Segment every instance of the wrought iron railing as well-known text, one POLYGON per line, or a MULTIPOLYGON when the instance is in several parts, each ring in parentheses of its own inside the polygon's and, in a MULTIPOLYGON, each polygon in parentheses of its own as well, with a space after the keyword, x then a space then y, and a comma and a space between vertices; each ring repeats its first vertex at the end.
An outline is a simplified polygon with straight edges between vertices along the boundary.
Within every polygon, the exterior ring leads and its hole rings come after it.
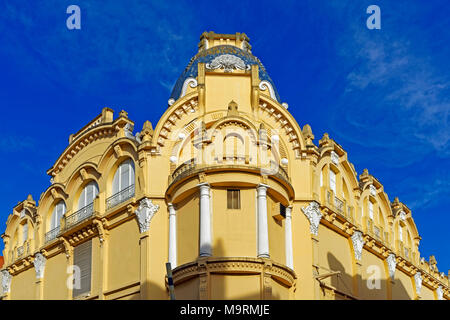
POLYGON ((17 249, 17 257, 21 257, 24 253, 24 246, 22 245, 23 246, 19 246, 17 249))
POLYGON ((72 227, 85 220, 91 216, 93 215, 93 203, 92 203, 70 215, 66 217, 66 221, 65 228, 66 230, 72 227))
POLYGON ((51 241, 56 238, 60 231, 60 226, 57 226, 57 227, 51 230, 45 234, 45 241, 46 243, 51 241))
POLYGON ((344 213, 344 202, 335 196, 334 199, 334 204, 336 209, 339 214, 343 215, 344 213))
POLYGON ((135 187, 136 186, 132 185, 107 198, 106 202, 106 206, 108 210, 109 209, 112 208, 121 203, 131 198, 135 195, 135 187))
MULTIPOLYGON (((194 158, 183 163, 176 168, 172 173, 170 183, 172 183, 181 179, 188 176, 197 170, 209 168, 214 168, 224 166, 231 166, 234 168, 249 168, 254 169, 258 167, 246 164, 232 163, 219 163, 221 162, 206 164, 198 164, 194 158)), ((285 169, 275 162, 271 160, 270 162, 270 166, 265 167, 260 167, 261 170, 265 170, 267 175, 274 176, 282 179, 290 183, 289 177, 285 169)))

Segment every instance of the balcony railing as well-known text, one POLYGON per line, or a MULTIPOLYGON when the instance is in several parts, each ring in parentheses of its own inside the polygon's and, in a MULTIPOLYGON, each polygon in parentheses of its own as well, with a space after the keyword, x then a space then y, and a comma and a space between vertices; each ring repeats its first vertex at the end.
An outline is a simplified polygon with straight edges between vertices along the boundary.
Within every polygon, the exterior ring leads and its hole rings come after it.
MULTIPOLYGON (((285 169, 275 162, 271 160, 270 162, 270 166, 266 167, 259 167, 247 164, 242 160, 241 162, 237 162, 227 163, 227 159, 230 157, 224 157, 222 163, 217 161, 212 163, 206 164, 197 163, 195 159, 191 159, 183 163, 176 168, 172 173, 170 183, 173 183, 182 179, 190 175, 198 170, 209 168, 214 169, 212 168, 227 166, 234 168, 238 168, 247 169, 245 168, 254 169, 265 170, 267 175, 274 176, 282 179, 290 183, 289 177, 285 169)), ((236 159, 245 159, 245 156, 234 156, 236 159)))
POLYGON ((132 185, 107 198, 106 202, 106 206, 108 210, 109 209, 112 208, 121 203, 135 196, 135 187, 136 186, 132 185))
POLYGON ((17 257, 21 257, 24 253, 24 246, 22 245, 23 246, 19 246, 17 249, 17 257))
POLYGON ((57 226, 57 227, 53 229, 46 233, 45 237, 45 241, 46 243, 51 241, 56 238, 60 231, 60 226, 57 226))
POLYGON ((66 230, 72 227, 85 220, 93 215, 93 203, 92 203, 70 215, 66 217, 66 221, 65 228, 66 230))
POLYGON ((336 197, 334 197, 334 204, 336 209, 339 214, 343 215, 344 213, 344 202, 338 198, 336 197))

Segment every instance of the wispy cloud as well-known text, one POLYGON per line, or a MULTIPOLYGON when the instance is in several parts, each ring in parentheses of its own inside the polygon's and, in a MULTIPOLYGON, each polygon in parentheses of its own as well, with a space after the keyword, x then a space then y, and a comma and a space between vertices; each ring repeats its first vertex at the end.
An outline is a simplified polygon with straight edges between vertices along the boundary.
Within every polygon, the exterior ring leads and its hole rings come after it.
POLYGON ((35 148, 35 142, 32 138, 28 137, 21 137, 12 135, 6 136, 8 135, 2 135, 4 136, 0 136, 0 153, 5 153, 3 154, 9 153, 25 151, 29 151, 35 148))

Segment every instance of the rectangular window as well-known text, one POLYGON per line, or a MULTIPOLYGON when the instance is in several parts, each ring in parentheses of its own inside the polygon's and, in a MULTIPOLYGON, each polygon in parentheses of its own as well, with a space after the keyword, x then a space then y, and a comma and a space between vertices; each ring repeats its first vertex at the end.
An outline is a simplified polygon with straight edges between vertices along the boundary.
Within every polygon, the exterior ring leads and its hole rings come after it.
POLYGON ((228 189, 227 192, 227 208, 230 209, 240 209, 240 190, 230 189, 228 189))
POLYGON ((329 173, 330 185, 330 189, 333 190, 333 191, 336 196, 336 173, 335 175, 334 171, 330 170, 329 173))
POLYGON ((403 231, 401 226, 399 224, 399 240, 402 241, 403 241, 403 231))
POLYGON ((280 211, 280 215, 284 217, 285 219, 286 217, 286 207, 282 204, 280 202, 280 209, 279 207, 280 211))
POLYGON ((74 248, 74 264, 75 266, 74 277, 73 298, 90 293, 91 287, 91 274, 92 252, 92 239, 79 245, 74 248), (79 280, 75 277, 80 276, 79 280))

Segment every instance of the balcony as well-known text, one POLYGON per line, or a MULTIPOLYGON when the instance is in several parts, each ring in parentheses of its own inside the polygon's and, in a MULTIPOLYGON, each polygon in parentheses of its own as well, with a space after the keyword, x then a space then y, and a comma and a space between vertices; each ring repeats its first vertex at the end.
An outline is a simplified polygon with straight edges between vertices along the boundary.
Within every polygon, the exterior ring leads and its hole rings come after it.
POLYGON ((132 185, 122 190, 117 193, 106 199, 106 206, 107 210, 116 206, 121 203, 125 202, 125 201, 134 197, 135 193, 135 187, 136 186, 132 185))
POLYGON ((21 257, 24 253, 24 246, 22 245, 23 246, 19 246, 17 249, 17 258, 21 257))
POLYGON ((85 220, 92 216, 94 211, 93 208, 94 208, 94 204, 92 203, 70 215, 66 217, 65 226, 65 230, 67 230, 71 228, 85 220))
POLYGON ((337 213, 343 216, 345 216, 344 211, 344 202, 335 196, 334 199, 334 205, 336 209, 337 213))
POLYGON ((247 164, 246 165, 244 156, 236 156, 232 157, 224 157, 222 162, 216 159, 213 163, 204 164, 198 163, 193 159, 187 161, 178 166, 172 173, 169 183, 172 184, 196 173, 202 171, 213 170, 218 168, 231 170, 235 169, 239 169, 251 171, 258 171, 265 170, 267 175, 275 177, 285 181, 290 184, 290 179, 285 169, 280 165, 273 161, 270 161, 270 167, 259 167, 255 165, 247 164))
POLYGON ((51 230, 45 234, 45 243, 47 243, 55 239, 58 235, 60 231, 60 226, 57 226, 57 227, 51 230))

